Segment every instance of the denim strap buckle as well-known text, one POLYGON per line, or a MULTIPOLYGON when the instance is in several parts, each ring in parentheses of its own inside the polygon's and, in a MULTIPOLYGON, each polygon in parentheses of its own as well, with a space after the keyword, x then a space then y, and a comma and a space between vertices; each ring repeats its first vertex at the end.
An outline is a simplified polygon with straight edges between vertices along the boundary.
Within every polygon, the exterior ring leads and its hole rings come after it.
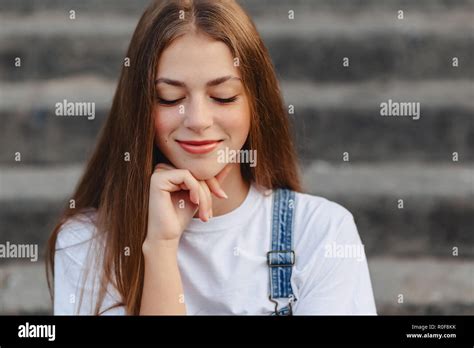
POLYGON ((292 316, 293 314, 293 310, 292 305, 296 300, 293 294, 289 294, 289 300, 288 305, 283 308, 279 309, 278 308, 278 302, 272 298, 271 294, 270 296, 269 294, 269 300, 275 304, 275 311, 270 315, 275 316, 292 316))
POLYGON ((267 265, 270 267, 292 267, 295 263, 295 254, 294 250, 274 250, 267 252, 267 265))
POLYGON ((292 268, 295 264, 295 253, 292 242, 293 238, 293 232, 294 214, 296 203, 296 195, 293 190, 279 188, 274 191, 273 198, 272 221, 272 230, 270 251, 267 252, 267 264, 270 272, 270 291, 269 300, 275 305, 275 312, 271 315, 293 315, 292 304, 296 299, 293 291, 291 282, 292 268), (275 300, 281 298, 290 298, 289 304, 279 309, 279 303, 275 300))

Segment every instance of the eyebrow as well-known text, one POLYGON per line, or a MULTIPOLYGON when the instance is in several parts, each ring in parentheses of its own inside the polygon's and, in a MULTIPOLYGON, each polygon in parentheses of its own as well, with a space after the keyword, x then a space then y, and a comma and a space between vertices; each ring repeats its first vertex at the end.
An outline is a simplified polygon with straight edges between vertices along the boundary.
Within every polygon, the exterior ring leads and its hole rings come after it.
MULTIPOLYGON (((206 85, 208 87, 215 86, 223 83, 230 80, 237 80, 241 81, 242 80, 238 77, 230 75, 220 77, 207 82, 206 85)), ((161 83, 165 83, 171 85, 179 87, 186 87, 185 83, 183 82, 167 78, 158 78, 155 82, 155 84, 161 83)))

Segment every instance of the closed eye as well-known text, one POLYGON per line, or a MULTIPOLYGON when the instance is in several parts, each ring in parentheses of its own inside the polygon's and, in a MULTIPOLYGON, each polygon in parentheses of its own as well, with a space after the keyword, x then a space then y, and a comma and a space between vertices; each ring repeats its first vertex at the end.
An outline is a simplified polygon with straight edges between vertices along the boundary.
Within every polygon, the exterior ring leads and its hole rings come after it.
POLYGON ((218 102, 219 103, 220 103, 224 104, 233 102, 237 100, 237 96, 233 96, 235 97, 227 98, 220 98, 212 97, 212 99, 218 102))
MULTIPOLYGON (((168 106, 177 104, 178 103, 184 99, 186 98, 181 98, 173 100, 168 100, 158 97, 158 102, 163 105, 168 105, 168 106)), ((223 98, 211 97, 213 100, 219 103, 224 104, 231 103, 237 100, 237 96, 233 96, 235 97, 227 98, 223 98)))
POLYGON ((184 98, 185 97, 174 100, 167 100, 158 97, 158 102, 163 105, 174 105, 183 100, 184 98))

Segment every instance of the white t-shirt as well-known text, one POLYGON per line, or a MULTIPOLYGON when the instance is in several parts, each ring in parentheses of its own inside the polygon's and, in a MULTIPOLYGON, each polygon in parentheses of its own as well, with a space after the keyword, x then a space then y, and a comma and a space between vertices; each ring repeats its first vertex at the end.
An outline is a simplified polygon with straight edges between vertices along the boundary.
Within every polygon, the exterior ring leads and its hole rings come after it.
MULTIPOLYGON (((248 195, 239 207, 227 214, 215 217, 206 223, 194 217, 181 237, 178 252, 178 263, 183 283, 185 303, 188 315, 269 315, 276 307, 269 299, 270 278, 266 255, 271 248, 271 235, 272 191, 259 191, 256 186, 251 185, 248 195)), ((296 300, 293 304, 293 315, 332 315, 347 314, 374 315, 376 311, 368 268, 360 238, 351 213, 340 205, 318 196, 296 193, 295 214, 293 241, 296 259, 291 278, 292 287, 296 300)), ((71 219, 64 224, 58 236, 55 260, 55 286, 54 313, 63 315, 72 314, 93 314, 98 288, 93 281, 98 279, 97 267, 87 267, 92 255, 98 255, 102 244, 91 238, 95 233, 94 220, 95 213, 91 212, 88 219, 71 219), (77 311, 80 293, 85 286, 85 290, 79 312, 77 311), (89 277, 83 278, 85 269, 89 269, 89 277), (88 255, 89 246, 93 248, 88 255)), ((105 309, 118 301, 119 295, 115 288, 110 286, 101 309, 105 309)), ((103 314, 125 314, 123 306, 108 311, 103 314)), ((280 309, 288 304, 287 299, 278 299, 280 309)))

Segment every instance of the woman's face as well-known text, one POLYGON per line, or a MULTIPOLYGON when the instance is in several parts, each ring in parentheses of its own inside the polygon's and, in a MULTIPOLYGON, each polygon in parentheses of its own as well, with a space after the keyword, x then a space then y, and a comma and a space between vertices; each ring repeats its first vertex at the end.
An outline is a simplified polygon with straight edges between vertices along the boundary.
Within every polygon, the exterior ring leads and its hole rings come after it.
POLYGON ((248 100, 230 49, 222 42, 214 40, 202 34, 190 33, 175 40, 162 54, 159 61, 156 83, 157 97, 153 113, 155 122, 155 143, 175 167, 189 170, 199 180, 209 179, 221 171, 226 164, 222 159, 222 154, 225 149, 239 151, 243 146, 250 130, 250 110, 248 100))

